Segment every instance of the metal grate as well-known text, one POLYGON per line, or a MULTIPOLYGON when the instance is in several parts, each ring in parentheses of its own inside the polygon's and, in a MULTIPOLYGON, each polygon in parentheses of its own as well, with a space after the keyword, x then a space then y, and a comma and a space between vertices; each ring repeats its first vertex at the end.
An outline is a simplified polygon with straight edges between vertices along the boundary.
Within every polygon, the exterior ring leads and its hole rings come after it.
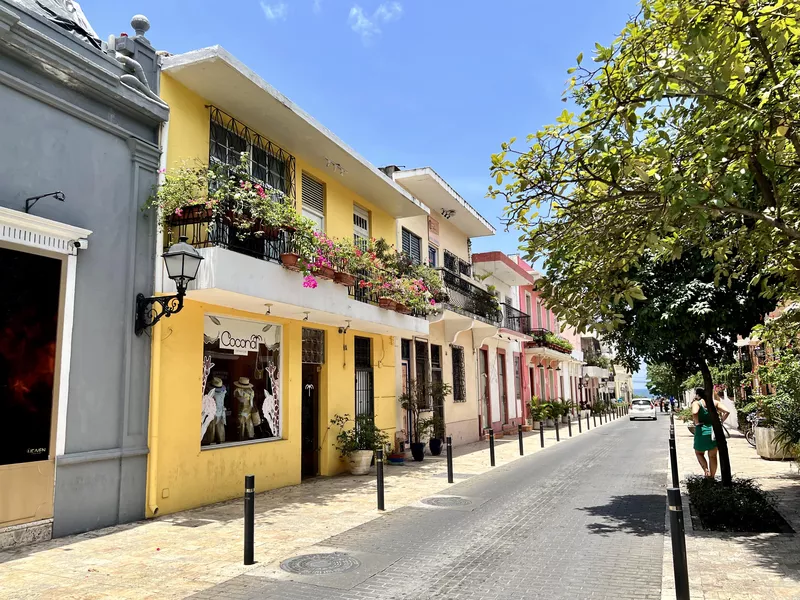
POLYGON ((504 309, 504 327, 511 330, 524 334, 530 334, 531 330, 530 316, 515 308, 509 303, 505 303, 503 307, 504 309))
POLYGON ((355 337, 354 349, 355 353, 355 366, 363 368, 371 368, 371 338, 355 337))
POLYGON ((252 178, 270 187, 281 191, 293 200, 295 195, 295 158, 290 154, 266 138, 255 132, 217 107, 210 106, 210 129, 209 164, 239 165, 241 154, 246 151, 249 155, 248 167, 252 178))
POLYGON ((466 402, 466 384, 465 375, 464 348, 461 346, 451 345, 452 354, 453 388, 453 396, 454 402, 466 402))
POLYGON ((324 216, 325 202, 325 188, 323 184, 304 172, 302 174, 302 205, 304 209, 310 209, 317 212, 320 216, 324 216))
POLYGON ((356 415, 369 415, 374 417, 374 401, 373 370, 371 366, 371 341, 369 338, 355 337, 354 346, 355 350, 355 409, 356 415))
POLYGON ((322 330, 307 328, 303 328, 302 333, 302 363, 320 365, 324 364, 324 331, 322 330))

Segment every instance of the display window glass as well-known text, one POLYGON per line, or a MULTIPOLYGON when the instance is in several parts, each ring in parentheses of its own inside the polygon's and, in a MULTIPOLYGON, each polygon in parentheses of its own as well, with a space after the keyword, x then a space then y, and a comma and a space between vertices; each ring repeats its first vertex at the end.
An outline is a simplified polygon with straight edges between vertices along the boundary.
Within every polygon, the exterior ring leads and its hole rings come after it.
POLYGON ((62 265, 61 260, 0 247, 0 267, 5 293, 0 294, 0 410, 8 426, 4 435, 0 437, 0 465, 47 460, 50 454, 51 428, 62 265))
POLYGON ((281 355, 282 327, 277 324, 244 320, 207 314, 204 321, 203 389, 201 429, 201 447, 208 448, 227 444, 280 439, 282 435, 282 406, 281 355))

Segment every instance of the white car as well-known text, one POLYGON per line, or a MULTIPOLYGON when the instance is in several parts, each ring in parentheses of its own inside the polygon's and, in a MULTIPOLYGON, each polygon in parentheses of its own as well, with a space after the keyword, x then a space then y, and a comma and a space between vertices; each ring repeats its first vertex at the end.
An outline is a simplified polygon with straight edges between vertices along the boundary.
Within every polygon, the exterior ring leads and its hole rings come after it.
POLYGON ((646 419, 657 420, 657 411, 655 406, 650 399, 644 398, 634 398, 632 401, 629 413, 629 418, 632 422, 635 419, 646 419))

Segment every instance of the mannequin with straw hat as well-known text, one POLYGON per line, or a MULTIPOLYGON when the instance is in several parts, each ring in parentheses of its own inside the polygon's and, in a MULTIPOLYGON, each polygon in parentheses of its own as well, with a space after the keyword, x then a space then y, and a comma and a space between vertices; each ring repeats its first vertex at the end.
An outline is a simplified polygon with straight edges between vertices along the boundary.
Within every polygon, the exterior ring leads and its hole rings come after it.
POLYGON ((255 426, 260 424, 260 417, 256 411, 254 404, 255 393, 252 385, 248 377, 240 377, 234 384, 235 389, 234 393, 234 397, 239 403, 239 439, 242 440, 255 438, 255 426))

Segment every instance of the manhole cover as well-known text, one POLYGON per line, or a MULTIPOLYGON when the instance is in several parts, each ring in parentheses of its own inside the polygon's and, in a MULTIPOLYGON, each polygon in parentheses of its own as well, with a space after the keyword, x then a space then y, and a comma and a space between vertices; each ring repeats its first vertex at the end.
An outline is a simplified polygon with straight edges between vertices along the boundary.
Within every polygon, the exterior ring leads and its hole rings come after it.
POLYGON ((314 554, 304 555, 288 559, 282 562, 280 566, 282 570, 296 574, 307 575, 319 575, 348 572, 359 567, 361 563, 355 558, 344 553, 334 552, 336 553, 314 554))
POLYGON ((472 504, 472 502, 466 498, 451 496, 446 497, 434 497, 422 499, 421 502, 428 505, 440 507, 445 507, 466 506, 472 504))

